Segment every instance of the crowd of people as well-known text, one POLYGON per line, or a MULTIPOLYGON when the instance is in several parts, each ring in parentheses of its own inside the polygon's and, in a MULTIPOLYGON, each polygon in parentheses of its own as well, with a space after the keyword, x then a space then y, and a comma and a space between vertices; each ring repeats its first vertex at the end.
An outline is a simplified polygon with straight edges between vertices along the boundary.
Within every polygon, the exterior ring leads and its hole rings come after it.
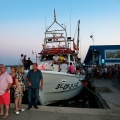
POLYGON ((71 62, 68 64, 67 56, 62 56, 64 55, 60 54, 59 57, 57 53, 54 57, 53 55, 53 63, 56 64, 56 62, 59 66, 59 71, 63 72, 67 72, 66 71, 71 74, 85 74, 86 78, 88 79, 92 79, 94 80, 95 78, 110 79, 114 78, 118 80, 119 82, 120 80, 120 64, 111 65, 105 66, 106 65, 102 66, 104 65, 99 66, 101 65, 97 66, 83 66, 81 63, 81 59, 79 58, 77 58, 76 63, 76 65, 75 65, 72 63, 71 62))
POLYGON ((83 66, 81 63, 81 59, 79 58, 77 58, 76 63, 76 67, 73 63, 69 63, 68 65, 67 58, 68 57, 64 57, 61 53, 58 57, 58 54, 55 54, 55 56, 53 56, 53 62, 54 64, 58 64, 59 66, 59 71, 63 72, 67 72, 66 71, 71 74, 76 74, 80 73, 81 74, 85 74, 87 80, 88 79, 92 79, 94 80, 95 78, 110 79, 114 78, 118 80, 119 82, 120 80, 120 64, 111 65, 105 66, 106 65, 102 66, 104 65, 100 66, 101 65, 97 66, 83 66))
MULTIPOLYGON (((22 99, 24 95, 24 91, 26 90, 26 87, 24 83, 23 72, 24 74, 24 66, 22 65, 17 67, 17 68, 13 66, 12 68, 11 66, 11 72, 9 75, 6 71, 6 69, 5 65, 1 64, 0 65, 0 117, 1 115, 3 119, 7 118, 9 115, 9 109, 11 101, 12 100, 14 101, 12 101, 15 105, 15 114, 20 114, 20 111, 24 111, 26 110, 22 108, 22 99), (5 109, 5 114, 4 111, 4 107, 5 109)), ((43 88, 43 77, 41 71, 37 69, 37 64, 35 63, 33 63, 32 68, 28 73, 25 79, 26 79, 28 86, 28 106, 27 110, 31 109, 33 104, 35 109, 38 109, 37 104, 39 96, 39 89, 42 90, 43 88)))
POLYGON ((104 79, 110 79, 114 78, 119 81, 120 81, 120 64, 116 64, 114 65, 102 66, 98 65, 100 66, 93 66, 95 67, 91 66, 88 66, 84 67, 85 73, 86 73, 86 77, 89 79, 99 78, 104 79))

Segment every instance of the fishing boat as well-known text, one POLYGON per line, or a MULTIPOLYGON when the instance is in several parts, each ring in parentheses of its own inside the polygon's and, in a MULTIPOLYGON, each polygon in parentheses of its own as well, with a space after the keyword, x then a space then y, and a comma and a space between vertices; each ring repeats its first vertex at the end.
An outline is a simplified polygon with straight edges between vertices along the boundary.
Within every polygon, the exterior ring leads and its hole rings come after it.
MULTIPOLYGON (((61 54, 67 58, 67 63, 71 63, 70 62, 75 65, 76 65, 76 60, 75 60, 78 54, 78 49, 71 49, 71 48, 70 44, 73 43, 73 47, 75 48, 76 47, 74 42, 74 38, 72 41, 71 37, 67 37, 67 35, 66 28, 62 25, 58 23, 56 19, 56 14, 54 9, 54 21, 48 28, 45 32, 45 36, 44 41, 43 48, 40 53, 37 53, 41 56, 37 58, 38 69, 40 69, 42 73, 44 79, 44 83, 43 90, 40 90, 39 95, 39 100, 42 106, 43 105, 48 105, 59 101, 66 100, 72 98, 76 96, 81 92, 83 87, 81 81, 84 80, 85 76, 86 75, 80 75, 67 73, 67 71, 62 72, 60 71, 59 70, 59 64, 54 64, 53 61, 53 56, 56 54, 61 54), (55 25, 56 23, 57 27, 53 25, 55 25), (59 30, 58 28, 59 26, 59 30)), ((26 73, 27 75, 27 70, 26 73)))

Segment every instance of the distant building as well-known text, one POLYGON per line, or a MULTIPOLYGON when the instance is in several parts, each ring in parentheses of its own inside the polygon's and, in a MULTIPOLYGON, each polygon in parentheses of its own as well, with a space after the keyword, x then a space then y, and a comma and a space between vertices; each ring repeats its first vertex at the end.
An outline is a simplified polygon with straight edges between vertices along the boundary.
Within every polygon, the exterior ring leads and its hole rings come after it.
POLYGON ((90 46, 87 53, 84 61, 85 65, 109 65, 120 64, 120 45, 93 45, 95 46, 90 46))

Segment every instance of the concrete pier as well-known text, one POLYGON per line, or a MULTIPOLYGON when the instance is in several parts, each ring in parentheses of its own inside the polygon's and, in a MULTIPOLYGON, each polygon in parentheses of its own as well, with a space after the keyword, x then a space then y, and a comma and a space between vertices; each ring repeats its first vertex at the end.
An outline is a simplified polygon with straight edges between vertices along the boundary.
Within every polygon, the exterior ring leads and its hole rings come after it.
POLYGON ((105 101, 110 108, 111 109, 120 109, 120 82, 116 81, 118 80, 112 79, 113 80, 105 79, 99 79, 97 80, 96 80, 92 83, 95 85, 96 89, 105 101))

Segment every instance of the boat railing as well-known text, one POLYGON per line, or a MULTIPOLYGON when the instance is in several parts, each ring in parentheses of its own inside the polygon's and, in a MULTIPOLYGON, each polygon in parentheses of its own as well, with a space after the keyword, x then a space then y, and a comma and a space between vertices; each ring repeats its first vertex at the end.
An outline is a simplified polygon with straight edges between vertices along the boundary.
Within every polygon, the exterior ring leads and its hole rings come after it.
POLYGON ((68 48, 68 45, 65 37, 63 36, 55 36, 51 37, 46 37, 44 40, 44 49, 49 48, 58 48, 63 47, 64 48, 68 48), (49 47, 48 48, 48 46, 49 46, 49 47))

